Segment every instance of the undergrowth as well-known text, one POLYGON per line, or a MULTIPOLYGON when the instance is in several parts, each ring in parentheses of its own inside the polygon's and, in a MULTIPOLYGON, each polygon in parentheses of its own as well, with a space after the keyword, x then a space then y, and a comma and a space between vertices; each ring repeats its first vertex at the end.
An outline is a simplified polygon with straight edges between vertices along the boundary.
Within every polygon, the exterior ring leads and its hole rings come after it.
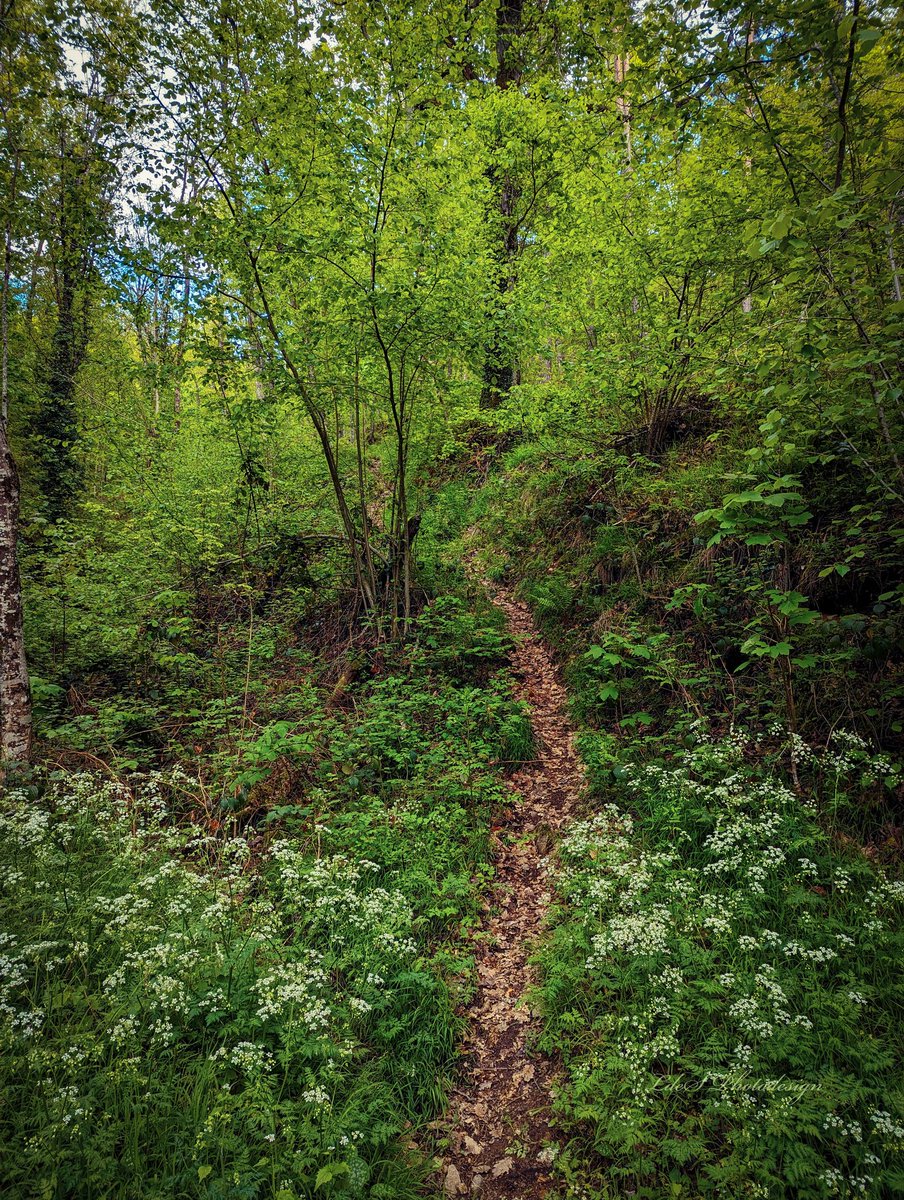
POLYGON ((901 730, 900 595, 884 565, 891 551, 860 514, 881 503, 874 493, 864 506, 853 476, 775 476, 746 462, 737 440, 687 442, 655 460, 542 436, 514 448, 471 505, 489 573, 517 588, 562 664, 589 774, 588 818, 572 826, 560 844, 556 910, 540 956, 546 1051, 561 1055, 565 1070, 557 1101, 564 1149, 556 1161, 567 1195, 586 1200, 621 1197, 818 1198, 892 1195, 904 1191, 904 1118, 902 1008, 901 772, 894 757, 901 730), (865 565, 859 553, 869 543, 876 566, 865 565))
POLYGON ((0 862, 3 910, 0 1094, 0 1191, 17 1198, 172 1198, 299 1200, 326 1196, 415 1197, 426 1173, 411 1134, 443 1110, 461 1024, 455 1009, 469 994, 472 967, 464 942, 489 872, 489 819, 501 791, 497 764, 529 754, 529 725, 501 668, 507 646, 498 616, 447 596, 424 614, 420 639, 396 649, 332 711, 295 691, 282 698, 296 716, 261 728, 239 762, 239 786, 214 795, 181 769, 105 780, 90 774, 38 772, 3 799, 0 862))
POLYGON ((474 502, 470 518, 479 522, 484 543, 494 547, 490 571, 514 584, 564 664, 578 719, 594 727, 615 726, 628 733, 640 723, 666 734, 677 717, 688 711, 757 726, 780 719, 786 728, 823 741, 839 719, 878 745, 899 745, 904 722, 901 673, 901 593, 892 564, 901 547, 882 530, 896 511, 885 496, 863 496, 860 477, 854 471, 778 473, 750 462, 736 430, 716 444, 708 440, 686 443, 656 461, 557 436, 527 441, 510 452, 474 502))
POLYGON ((151 780, 131 790, 77 775, 34 795, 21 792, 9 796, 4 814, 5 933, 3 995, 3 1144, 20 1146, 18 1154, 3 1154, 5 1194, 20 1196, 295 1196, 330 1193, 340 1179, 353 1194, 414 1195, 416 1180, 392 1160, 391 1144, 406 1122, 439 1100, 430 1084, 448 1063, 455 1031, 445 987, 426 962, 416 939, 417 918, 403 886, 372 861, 325 853, 318 858, 293 839, 276 839, 252 874, 247 838, 215 839, 201 827, 176 829, 167 822, 167 790, 187 780, 151 780))
POLYGON ((665 761, 639 764, 609 748, 584 745, 593 770, 596 815, 572 825, 560 846, 559 905, 543 956, 544 1046, 562 1053, 568 1076, 558 1104, 568 1143, 558 1163, 575 1196, 822 1198, 889 1195, 904 1192, 904 1090, 900 1084, 904 884, 885 874, 849 843, 834 841, 826 831, 841 793, 900 782, 885 756, 870 755, 857 735, 837 735, 830 752, 801 763, 815 786, 799 797, 750 754, 756 748, 744 733, 712 738, 698 724, 687 749, 665 761))

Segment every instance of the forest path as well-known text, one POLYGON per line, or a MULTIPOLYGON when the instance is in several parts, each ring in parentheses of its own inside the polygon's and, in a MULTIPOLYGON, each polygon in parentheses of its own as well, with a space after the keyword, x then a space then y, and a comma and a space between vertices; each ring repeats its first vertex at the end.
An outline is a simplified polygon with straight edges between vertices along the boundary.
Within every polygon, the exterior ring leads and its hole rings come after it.
POLYGON ((511 656, 516 695, 530 707, 536 758, 521 765, 508 781, 512 801, 498 818, 494 884, 475 943, 478 989, 466 1013, 469 1022, 463 1048, 466 1065, 444 1126, 451 1132, 450 1145, 443 1162, 443 1187, 445 1196, 479 1195, 484 1200, 538 1200, 546 1195, 551 1183, 549 1168, 552 1161, 551 1092, 557 1070, 552 1060, 534 1050, 541 1030, 540 1016, 528 1006, 527 996, 536 981, 529 960, 542 929, 551 896, 549 856, 560 828, 575 815, 584 784, 584 769, 574 747, 574 730, 567 713, 567 694, 549 650, 540 637, 529 610, 509 590, 482 579, 491 599, 503 612, 517 644, 511 656))

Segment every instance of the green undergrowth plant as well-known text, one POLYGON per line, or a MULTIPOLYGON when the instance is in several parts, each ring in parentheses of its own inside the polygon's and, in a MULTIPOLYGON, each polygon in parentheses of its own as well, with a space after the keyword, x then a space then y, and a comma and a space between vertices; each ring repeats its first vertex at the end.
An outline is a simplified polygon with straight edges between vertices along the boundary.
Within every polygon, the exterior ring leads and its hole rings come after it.
MULTIPOLYGON (((322 722, 318 743, 319 760, 309 782, 296 788, 289 800, 270 808, 268 821, 305 837, 309 846, 351 855, 363 854, 381 864, 382 869, 403 874, 423 916, 423 933, 434 946, 455 937, 476 919, 479 889, 488 872, 490 815, 503 798, 499 772, 506 764, 529 756, 529 723, 503 680, 488 688, 418 683, 394 674, 359 692, 353 721, 345 713, 322 722)), ((453 968, 455 989, 464 988, 468 964, 461 962, 453 968)))
POLYGON ((463 574, 459 551, 461 537, 468 522, 472 518, 473 492, 467 479, 453 478, 440 485, 425 506, 417 540, 415 544, 420 584, 429 595, 435 596, 461 590, 463 574))
POLYGON ((424 609, 417 622, 415 645, 417 658, 425 664, 456 675, 470 677, 485 668, 498 668, 505 660, 512 647, 512 639, 505 629, 504 619, 500 611, 477 599, 473 604, 456 595, 442 595, 437 597, 424 609))
POLYGON ((532 756, 532 733, 527 711, 515 698, 504 662, 510 644, 497 611, 479 606, 473 611, 458 597, 440 597, 422 613, 412 642, 381 654, 382 671, 355 687, 353 707, 311 715, 306 723, 313 743, 302 750, 301 775, 288 801, 271 808, 267 819, 342 853, 362 853, 411 879, 432 938, 440 940, 475 920, 477 896, 489 855, 488 832, 493 808, 503 799, 500 772, 532 756))
POLYGON ((329 791, 334 805, 341 807, 367 793, 390 799, 401 784, 410 790, 421 786, 429 797, 451 779, 468 778, 474 795, 494 793, 493 766, 531 756, 531 732, 526 710, 514 697, 505 662, 512 645, 501 614, 483 601, 470 606, 462 597, 446 595, 435 598, 420 614, 409 641, 377 647, 350 692, 349 702, 324 706, 313 692, 291 693, 285 698, 289 707, 298 702, 296 721, 280 720, 269 724, 243 751, 249 781, 255 782, 279 761, 289 759, 307 781, 329 791))
POLYGON ((653 459, 632 449, 629 434, 611 434, 608 446, 564 433, 525 440, 499 460, 472 506, 470 522, 480 527, 479 542, 492 547, 492 561, 530 607, 540 629, 565 667, 577 719, 597 727, 615 721, 628 737, 640 725, 666 730, 683 710, 756 725, 780 720, 787 731, 822 741, 842 721, 876 744, 894 746, 901 732, 901 600, 892 563, 900 559, 900 514, 890 495, 879 499, 870 485, 865 504, 861 476, 843 456, 815 457, 789 441, 755 458, 756 445, 770 436, 764 422, 753 419, 704 435, 692 431, 653 459))
POLYGON ((472 969, 465 936, 478 917, 480 893, 491 873, 489 835, 493 808, 503 800, 501 772, 532 754, 530 724, 505 668, 511 641, 496 610, 446 595, 427 606, 409 640, 376 648, 340 700, 330 706, 309 678, 293 678, 278 692, 262 695, 254 716, 234 714, 234 740, 221 742, 211 787, 202 782, 209 763, 111 782, 89 775, 41 774, 3 800, 2 888, 5 914, 0 1085, 0 1190, 15 1197, 192 1197, 219 1200, 419 1196, 425 1171, 401 1143, 444 1108, 472 969))
POLYGON ((338 1195, 398 1198, 418 1195, 418 1167, 405 1164, 396 1144, 404 1129, 438 1111, 458 1027, 447 988, 431 959, 418 870, 337 850, 324 829, 319 851, 304 838, 277 835, 263 851, 253 839, 213 837, 206 825, 174 827, 169 819, 171 791, 191 786, 186 777, 137 779, 129 789, 83 774, 7 794, 2 815, 4 922, 2 969, 2 1191, 15 1197, 267 1197, 282 1200, 338 1195))
POLYGON ((584 746, 598 803, 596 815, 572 825, 560 846, 559 904, 543 957, 546 1049, 562 1052, 568 1075, 558 1103, 569 1141, 559 1162, 576 1195, 616 1195, 821 1200, 826 1197, 883 1197, 904 1191, 904 1105, 901 1021, 904 884, 878 867, 852 844, 828 833, 838 804, 864 791, 897 787, 901 772, 856 736, 839 732, 826 752, 796 750, 805 791, 796 795, 762 762, 763 746, 740 731, 715 737, 699 723, 676 737, 670 754, 638 766, 609 738, 586 734, 584 746))
POLYGON ((597 725, 613 717, 624 732, 653 725, 655 719, 652 710, 661 710, 663 693, 680 702, 690 711, 701 711, 695 696, 712 683, 711 674, 692 660, 685 645, 665 631, 644 629, 636 621, 626 621, 621 628, 602 631, 597 642, 592 643, 570 673, 575 693, 575 707, 579 716, 597 725))

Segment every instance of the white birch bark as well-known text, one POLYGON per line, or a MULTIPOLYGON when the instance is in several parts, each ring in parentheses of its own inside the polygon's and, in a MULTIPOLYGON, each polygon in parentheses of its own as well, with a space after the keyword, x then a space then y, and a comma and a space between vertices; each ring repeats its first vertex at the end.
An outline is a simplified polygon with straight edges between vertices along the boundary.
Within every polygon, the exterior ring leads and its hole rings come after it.
POLYGON ((17 536, 19 513, 19 481, 14 460, 9 446, 5 424, 0 421, 0 763, 26 760, 29 754, 31 739, 31 703, 24 645, 22 593, 17 554, 17 536))

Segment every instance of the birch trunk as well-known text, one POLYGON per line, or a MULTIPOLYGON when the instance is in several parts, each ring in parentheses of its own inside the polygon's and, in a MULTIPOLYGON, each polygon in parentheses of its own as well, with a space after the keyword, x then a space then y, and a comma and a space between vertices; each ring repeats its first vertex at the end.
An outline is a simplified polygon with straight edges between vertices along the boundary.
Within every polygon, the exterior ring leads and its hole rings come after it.
POLYGON ((0 422, 0 763, 22 761, 28 759, 31 740, 31 703, 24 648, 22 595, 17 553, 17 531, 19 515, 19 481, 4 422, 0 422))

